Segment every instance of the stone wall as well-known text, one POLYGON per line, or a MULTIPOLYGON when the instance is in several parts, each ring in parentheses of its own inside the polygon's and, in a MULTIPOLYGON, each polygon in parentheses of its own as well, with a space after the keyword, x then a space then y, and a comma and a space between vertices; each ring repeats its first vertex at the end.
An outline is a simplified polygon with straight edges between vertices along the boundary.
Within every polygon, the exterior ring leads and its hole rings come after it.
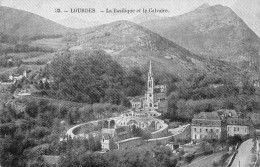
MULTIPOLYGON (((179 134, 175 135, 173 135, 165 137, 149 139, 150 140, 145 141, 140 137, 132 138, 124 140, 117 142, 118 148, 119 149, 126 149, 135 147, 142 144, 144 142, 146 142, 147 145, 155 146, 159 141, 161 144, 165 144, 169 143, 173 136, 175 140, 181 139, 182 140, 187 139, 191 139, 191 129, 190 125, 188 126, 187 126, 185 130, 179 134)), ((164 133, 164 130, 161 132, 164 133)), ((168 128, 167 129, 168 131, 168 128)))
POLYGON ((159 141, 163 144, 165 144, 169 143, 173 136, 175 140, 179 140, 178 139, 182 140, 187 139, 191 139, 191 129, 190 125, 188 126, 187 126, 185 130, 182 132, 176 135, 173 135, 165 137, 160 138, 150 139, 149 138, 148 143, 152 143, 157 144, 155 143, 159 141))

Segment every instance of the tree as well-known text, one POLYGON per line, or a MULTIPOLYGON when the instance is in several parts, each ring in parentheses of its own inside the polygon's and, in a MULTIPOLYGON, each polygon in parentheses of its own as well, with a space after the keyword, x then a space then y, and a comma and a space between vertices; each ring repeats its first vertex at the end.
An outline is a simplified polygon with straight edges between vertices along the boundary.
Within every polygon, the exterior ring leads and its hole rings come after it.
POLYGON ((233 146, 242 142, 243 141, 241 137, 242 136, 237 135, 232 136, 228 137, 228 144, 233 146))
POLYGON ((56 83, 52 85, 54 90, 59 90, 59 96, 64 99, 77 102, 92 103, 99 103, 103 99, 112 103, 116 104, 120 104, 123 91, 122 86, 123 84, 124 72, 123 68, 108 55, 104 52, 100 51, 94 51, 92 52, 86 52, 82 55, 80 54, 74 57, 69 53, 59 56, 55 58, 49 68, 50 75, 54 77, 55 82, 56 83))
POLYGON ((142 129, 141 128, 136 126, 137 125, 133 125, 132 128, 132 133, 134 137, 142 137, 143 133, 142 129))

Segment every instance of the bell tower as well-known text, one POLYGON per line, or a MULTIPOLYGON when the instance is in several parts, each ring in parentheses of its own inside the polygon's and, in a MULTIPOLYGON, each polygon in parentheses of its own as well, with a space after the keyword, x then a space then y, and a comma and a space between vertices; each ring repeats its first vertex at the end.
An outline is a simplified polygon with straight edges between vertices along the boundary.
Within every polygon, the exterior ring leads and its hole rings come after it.
POLYGON ((150 60, 150 63, 148 75, 147 86, 146 101, 146 105, 148 110, 150 111, 154 109, 154 82, 152 70, 152 65, 150 60))

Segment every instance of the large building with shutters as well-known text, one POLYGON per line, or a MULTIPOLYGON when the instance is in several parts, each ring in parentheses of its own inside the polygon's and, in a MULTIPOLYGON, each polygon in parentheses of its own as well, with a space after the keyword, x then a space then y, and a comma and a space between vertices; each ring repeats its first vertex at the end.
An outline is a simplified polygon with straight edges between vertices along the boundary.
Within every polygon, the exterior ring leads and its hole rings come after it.
POLYGON ((221 120, 217 112, 202 112, 194 116, 193 120, 192 118, 191 132, 191 136, 192 140, 211 139, 219 139, 221 135, 221 120))

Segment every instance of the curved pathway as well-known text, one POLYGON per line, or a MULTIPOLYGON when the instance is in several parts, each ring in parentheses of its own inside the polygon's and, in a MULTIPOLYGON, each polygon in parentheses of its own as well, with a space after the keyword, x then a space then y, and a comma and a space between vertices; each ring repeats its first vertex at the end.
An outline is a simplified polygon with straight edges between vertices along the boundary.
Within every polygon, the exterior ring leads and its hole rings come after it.
MULTIPOLYGON (((67 130, 66 135, 71 137, 72 138, 76 137, 77 136, 73 133, 74 129, 78 128, 78 127, 93 123, 98 123, 100 121, 110 119, 115 119, 128 118, 129 120, 132 119, 140 119, 142 118, 131 116, 127 117, 123 116, 119 116, 117 117, 105 118, 103 119, 95 120, 88 122, 76 125, 71 128, 67 130)), ((151 133, 154 134, 159 133, 169 127, 168 126, 168 125, 164 123, 162 127, 156 131, 154 132, 151 133)), ((162 120, 152 117, 147 117, 149 118, 145 118, 145 119, 158 120, 162 121, 162 120)))
POLYGON ((253 146, 253 140, 251 139, 249 139, 247 140, 241 144, 241 145, 238 150, 238 152, 231 166, 232 167, 249 167, 250 165, 252 154, 251 150, 253 146))

